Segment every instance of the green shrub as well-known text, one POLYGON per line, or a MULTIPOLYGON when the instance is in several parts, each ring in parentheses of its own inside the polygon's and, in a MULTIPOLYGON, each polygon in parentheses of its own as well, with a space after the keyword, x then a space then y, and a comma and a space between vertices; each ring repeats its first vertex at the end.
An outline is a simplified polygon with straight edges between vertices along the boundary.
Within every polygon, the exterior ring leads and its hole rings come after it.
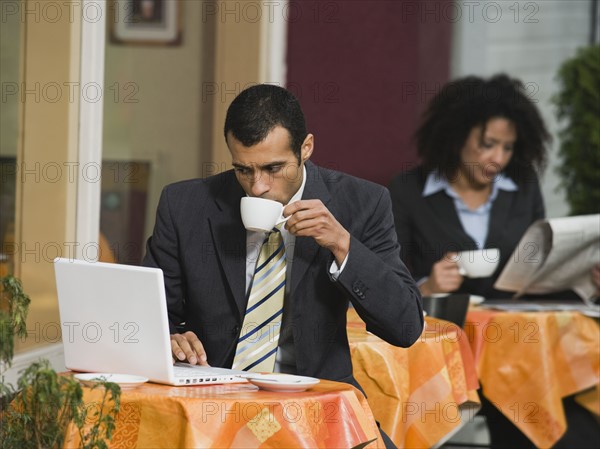
POLYGON ((579 49, 575 57, 564 62, 558 73, 560 90, 553 100, 557 108, 558 118, 566 123, 559 134, 560 142, 559 157, 563 163, 557 170, 562 179, 561 186, 565 191, 572 215, 600 213, 600 44, 579 49))

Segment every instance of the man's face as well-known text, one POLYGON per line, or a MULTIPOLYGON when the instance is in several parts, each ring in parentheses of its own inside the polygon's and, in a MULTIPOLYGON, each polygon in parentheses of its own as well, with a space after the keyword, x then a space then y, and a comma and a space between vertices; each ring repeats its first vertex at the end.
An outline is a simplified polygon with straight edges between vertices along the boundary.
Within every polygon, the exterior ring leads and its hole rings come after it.
POLYGON ((289 133, 284 127, 276 126, 267 136, 264 140, 250 147, 246 147, 229 133, 226 140, 232 157, 232 162, 238 181, 244 190, 249 196, 258 197, 274 200, 286 205, 302 184, 303 169, 305 161, 309 159, 312 153, 314 140, 312 134, 308 134, 302 145, 300 162, 293 152, 290 144, 291 140, 289 133))

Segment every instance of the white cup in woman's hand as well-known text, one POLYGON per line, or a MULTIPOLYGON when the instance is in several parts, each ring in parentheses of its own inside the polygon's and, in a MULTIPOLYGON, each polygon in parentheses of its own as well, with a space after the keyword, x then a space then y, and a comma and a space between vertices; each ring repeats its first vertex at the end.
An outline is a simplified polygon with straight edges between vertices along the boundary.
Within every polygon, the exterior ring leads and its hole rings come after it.
POLYGON ((463 276, 471 278, 479 278, 491 276, 495 271, 499 263, 500 255, 499 249, 494 248, 487 249, 464 251, 458 253, 457 255, 456 262, 459 268, 459 273, 463 276))

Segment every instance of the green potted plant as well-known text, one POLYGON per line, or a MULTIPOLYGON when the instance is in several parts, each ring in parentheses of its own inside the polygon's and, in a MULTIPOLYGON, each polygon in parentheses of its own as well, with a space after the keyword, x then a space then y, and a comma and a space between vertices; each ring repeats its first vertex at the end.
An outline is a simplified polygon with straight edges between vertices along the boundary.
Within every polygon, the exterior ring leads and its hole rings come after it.
POLYGON ((562 179, 561 185, 565 190, 572 215, 592 214, 600 212, 600 45, 593 45, 579 49, 575 57, 564 62, 558 72, 559 93, 552 99, 556 106, 558 119, 565 122, 565 126, 559 134, 560 140, 559 157, 563 163, 557 170, 562 179))
POLYGON ((14 336, 25 338, 27 334, 26 321, 30 299, 24 292, 20 281, 12 275, 0 278, 0 354, 1 373, 0 398, 2 405, 0 416, 0 440, 3 448, 35 449, 62 448, 67 427, 72 422, 78 429, 81 449, 105 449, 112 436, 120 406, 120 387, 116 384, 108 382, 99 382, 93 388, 103 389, 99 406, 88 408, 83 400, 83 391, 80 383, 70 376, 57 374, 46 360, 33 363, 23 371, 17 382, 17 389, 5 383, 4 371, 11 366, 14 353, 14 336))

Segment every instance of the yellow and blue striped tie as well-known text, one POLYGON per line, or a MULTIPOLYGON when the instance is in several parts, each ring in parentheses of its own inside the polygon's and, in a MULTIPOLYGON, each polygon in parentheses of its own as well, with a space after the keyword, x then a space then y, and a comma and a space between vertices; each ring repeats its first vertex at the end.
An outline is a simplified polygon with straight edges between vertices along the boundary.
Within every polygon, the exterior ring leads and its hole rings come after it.
POLYGON ((285 289, 286 267, 285 247, 281 233, 278 228, 274 228, 269 234, 263 243, 257 262, 242 328, 238 342, 232 368, 256 372, 273 372, 280 332, 285 289))

